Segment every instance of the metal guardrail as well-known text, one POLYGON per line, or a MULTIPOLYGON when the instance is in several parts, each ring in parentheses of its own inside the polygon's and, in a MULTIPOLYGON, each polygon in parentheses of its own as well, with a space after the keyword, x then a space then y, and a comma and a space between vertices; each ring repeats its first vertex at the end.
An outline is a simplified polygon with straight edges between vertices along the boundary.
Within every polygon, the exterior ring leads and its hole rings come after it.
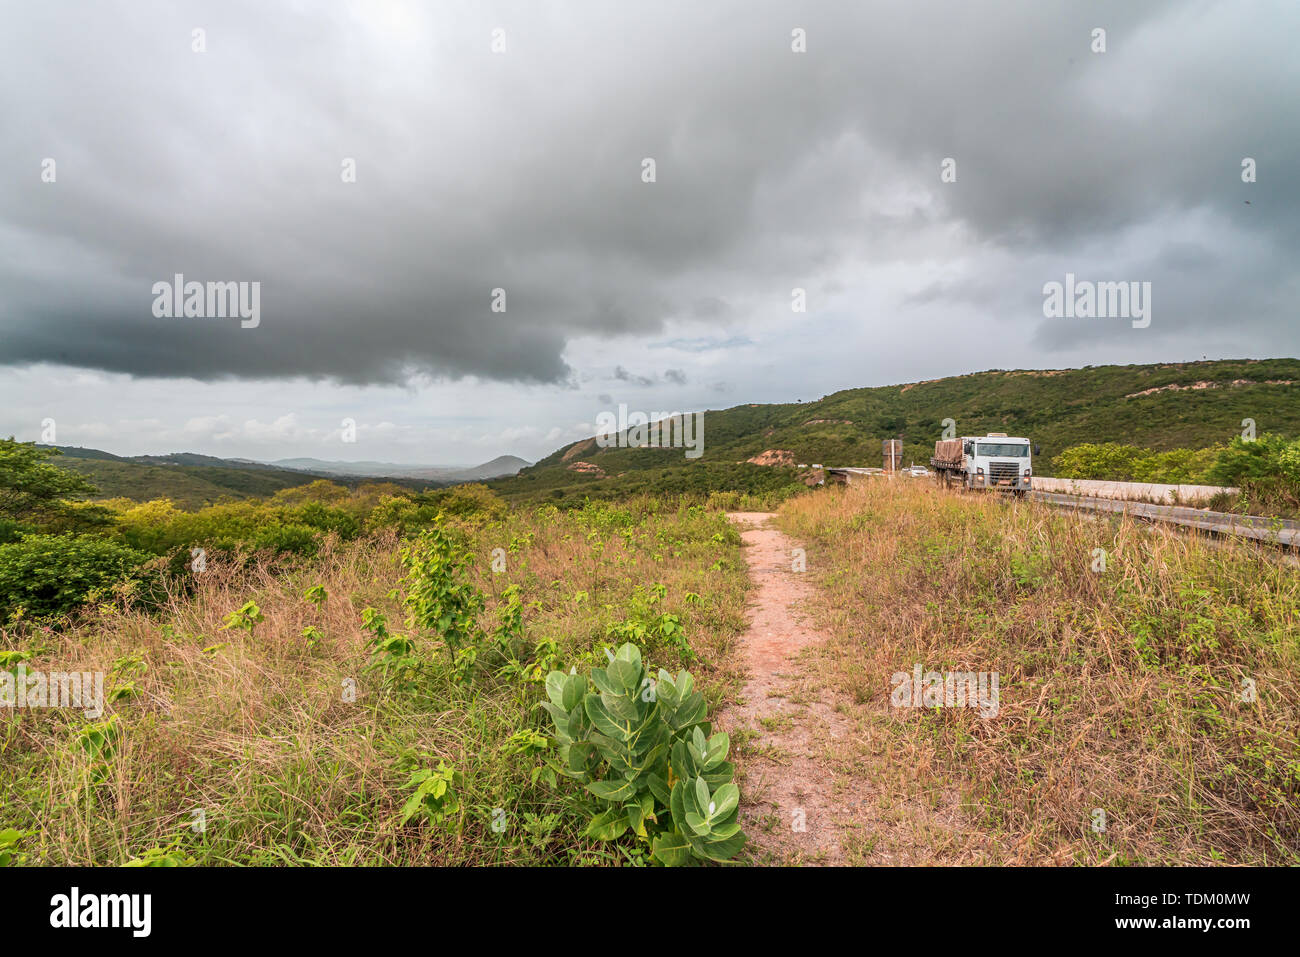
POLYGON ((1248 516, 1177 506, 1166 506, 1125 500, 1093 498, 1059 493, 1036 491, 1030 493, 1030 498, 1054 505, 1090 511, 1126 514, 1152 521, 1188 527, 1219 535, 1231 535, 1300 549, 1300 522, 1264 516, 1248 516))

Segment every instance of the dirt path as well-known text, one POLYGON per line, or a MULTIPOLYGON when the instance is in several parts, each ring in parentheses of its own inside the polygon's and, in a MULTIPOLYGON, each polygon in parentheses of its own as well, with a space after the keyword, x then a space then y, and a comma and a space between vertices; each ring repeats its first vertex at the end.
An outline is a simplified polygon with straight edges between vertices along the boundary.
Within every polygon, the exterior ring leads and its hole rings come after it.
POLYGON ((751 601, 752 621, 739 646, 750 677, 738 702, 719 715, 719 724, 732 734, 743 793, 742 820, 760 862, 840 864, 882 862, 872 854, 875 811, 866 769, 854 766, 850 748, 836 747, 857 730, 826 688, 818 688, 796 661, 802 649, 825 642, 829 635, 808 624, 798 608, 815 590, 798 568, 799 544, 769 525, 772 513, 729 513, 728 518, 740 525, 751 575, 757 585, 751 601))

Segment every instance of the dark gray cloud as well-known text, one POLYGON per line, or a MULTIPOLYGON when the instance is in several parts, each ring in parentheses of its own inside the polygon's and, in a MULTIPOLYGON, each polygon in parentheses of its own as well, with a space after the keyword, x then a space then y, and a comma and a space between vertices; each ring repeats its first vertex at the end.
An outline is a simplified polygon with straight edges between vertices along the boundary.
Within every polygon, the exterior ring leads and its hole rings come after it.
MULTIPOLYGON (((1292 50, 1300 18, 1294 3, 820 2, 482 4, 471 7, 377 2, 292 8, 256 3, 47 2, 10 8, 0 43, 7 81, 0 95, 0 363, 51 362, 152 377, 331 379, 346 383, 400 383, 421 375, 558 383, 570 380, 565 348, 577 337, 657 336, 670 322, 717 327, 675 342, 744 344, 733 328, 763 304, 787 310, 792 286, 828 297, 853 276, 890 278, 899 263, 982 263, 898 292, 901 306, 986 310, 990 323, 1041 315, 1041 285, 1068 272, 1155 282, 1155 319, 1146 336, 1188 349, 1227 337, 1244 353, 1295 350, 1293 265, 1300 242, 1300 98, 1292 50), (180 271, 189 279, 261 281, 261 327, 243 331, 234 320, 155 319, 150 287, 180 271), (1258 183, 1240 182, 1243 156, 1258 159, 1258 183), (1091 29, 1107 29, 1107 53, 1089 51, 1091 29), (790 31, 806 29, 808 53, 791 53, 790 31), (57 160, 57 183, 40 182, 42 158, 57 160), (943 158, 957 160, 957 182, 939 183, 943 158), (641 182, 642 158, 656 159, 656 183, 641 182), (356 183, 341 182, 343 158, 356 159, 356 183), (191 50, 193 28, 206 30, 206 53, 191 50), (492 53, 492 29, 504 29, 506 52, 492 53), (496 288, 506 290, 506 311, 491 311, 496 288)), ((1134 330, 1038 322, 1033 342, 1047 352, 1102 337, 1125 362, 1134 330)), ((621 368, 624 382, 656 382, 621 368)))
POLYGON ((621 366, 616 366, 612 376, 613 380, 626 383, 643 386, 650 386, 654 384, 655 380, 647 376, 633 374, 621 366))

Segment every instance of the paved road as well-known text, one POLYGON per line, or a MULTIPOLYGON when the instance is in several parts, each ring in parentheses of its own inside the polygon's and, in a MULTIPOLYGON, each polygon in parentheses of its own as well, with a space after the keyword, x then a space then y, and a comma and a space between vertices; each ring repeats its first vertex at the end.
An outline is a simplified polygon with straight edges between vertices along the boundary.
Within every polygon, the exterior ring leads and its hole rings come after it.
POLYGON ((1056 505, 1092 511, 1122 513, 1159 522, 1191 527, 1217 534, 1227 534, 1300 548, 1300 522, 1259 516, 1245 516, 1186 507, 1158 505, 1127 501, 1084 497, 1055 493, 1031 492, 1031 498, 1056 505))

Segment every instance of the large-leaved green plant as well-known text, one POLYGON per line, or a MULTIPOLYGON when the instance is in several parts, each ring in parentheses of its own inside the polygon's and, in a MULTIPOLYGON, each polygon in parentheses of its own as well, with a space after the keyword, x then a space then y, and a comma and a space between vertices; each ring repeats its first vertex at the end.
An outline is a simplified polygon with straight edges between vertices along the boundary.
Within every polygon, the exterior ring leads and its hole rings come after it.
POLYGON ((593 668, 589 675, 551 671, 546 680, 547 701, 542 703, 553 721, 556 749, 548 762, 555 771, 582 784, 593 812, 585 834, 609 842, 628 834, 648 847, 654 860, 671 867, 698 861, 727 861, 740 851, 746 840, 738 822, 739 790, 733 782, 734 767, 727 759, 731 742, 725 733, 711 734, 706 703, 685 669, 675 677, 661 669, 655 679, 643 667, 640 649, 628 642, 612 653, 606 668, 593 668))

